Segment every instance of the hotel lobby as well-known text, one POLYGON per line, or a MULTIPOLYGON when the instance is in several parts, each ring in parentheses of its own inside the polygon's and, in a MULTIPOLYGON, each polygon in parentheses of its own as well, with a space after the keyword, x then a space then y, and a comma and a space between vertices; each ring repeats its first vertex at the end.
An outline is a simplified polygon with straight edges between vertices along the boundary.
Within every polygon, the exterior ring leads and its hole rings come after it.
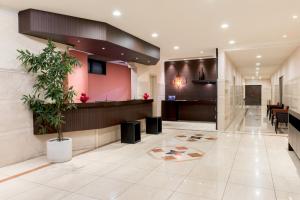
POLYGON ((2 50, 0 58, 0 171, 0 200, 226 200, 300 200, 300 77, 299 73, 300 61, 300 1, 294 0, 284 1, 192 0, 187 2, 175 0, 155 1, 114 0, 110 1, 98 0, 76 1, 0 0, 0 46, 2 50))

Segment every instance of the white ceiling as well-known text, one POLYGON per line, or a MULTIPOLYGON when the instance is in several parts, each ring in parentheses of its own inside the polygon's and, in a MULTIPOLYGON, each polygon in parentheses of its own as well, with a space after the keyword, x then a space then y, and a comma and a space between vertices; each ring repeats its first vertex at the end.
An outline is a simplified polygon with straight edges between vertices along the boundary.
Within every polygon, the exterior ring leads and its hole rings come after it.
POLYGON ((263 79, 269 79, 271 75, 275 73, 277 69, 281 66, 297 47, 295 44, 291 45, 273 46, 267 47, 255 48, 251 49, 235 50, 230 50, 226 52, 228 56, 235 65, 238 66, 239 72, 244 75, 244 79, 252 79, 253 76, 256 79, 260 77, 263 79), (256 68, 259 67, 259 73, 260 74, 256 75, 256 68), (257 54, 262 56, 260 59, 256 58, 257 54), (256 67, 256 63, 260 63, 261 65, 256 67))
MULTIPOLYGON (((197 57, 205 55, 210 55, 211 49, 215 48, 236 50, 229 53, 233 61, 237 64, 244 76, 248 76, 256 68, 251 64, 256 62, 252 55, 259 53, 264 54, 260 50, 263 46, 267 46, 291 44, 295 45, 300 45, 300 0, 187 0, 189 1, 178 0, 73 0, 0 0, 0 4, 9 7, 19 10, 32 8, 80 17, 107 22, 132 34, 158 46, 161 48, 161 58, 168 59, 191 57, 197 57), (122 12, 122 16, 116 17, 112 16, 112 10, 118 9, 122 12), (220 28, 221 23, 228 23, 230 27, 226 31, 220 28), (160 36, 152 39, 151 34, 156 31, 160 36), (235 40, 237 44, 231 45, 227 44, 229 40, 235 40), (176 45, 180 46, 180 49, 176 51, 172 47, 176 45), (293 14, 299 16, 297 20, 292 19, 293 14), (288 38, 281 38, 285 33, 288 38), (199 53, 204 49, 204 54, 199 53), (247 70, 250 66, 253 70, 247 70)), ((283 48, 282 47, 266 49, 266 55, 262 59, 266 67, 279 66, 282 62, 292 50, 291 48, 283 48)), ((269 73, 274 69, 265 71, 269 73)))

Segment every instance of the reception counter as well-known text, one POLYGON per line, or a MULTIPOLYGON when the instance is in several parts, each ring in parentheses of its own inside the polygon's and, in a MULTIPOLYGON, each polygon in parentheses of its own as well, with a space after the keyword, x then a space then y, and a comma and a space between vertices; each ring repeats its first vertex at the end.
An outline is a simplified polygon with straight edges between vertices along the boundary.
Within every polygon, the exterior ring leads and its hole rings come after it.
POLYGON ((289 112, 289 133, 288 138, 289 146, 289 150, 293 150, 300 159, 300 114, 292 111, 291 109, 289 112))
POLYGON ((176 121, 180 120, 187 121, 197 121, 216 122, 216 101, 214 100, 177 100, 175 101, 162 101, 162 119, 166 121, 176 121))
MULTIPOLYGON (((63 132, 67 132, 87 130, 98 129, 109 127, 120 124, 120 123, 125 121, 140 120, 152 115, 152 104, 153 100, 131 100, 127 101, 114 101, 110 102, 108 101, 102 102, 88 103, 84 103, 77 104, 77 109, 72 110, 65 113, 65 120, 66 122, 63 126, 63 132)), ((34 134, 39 134, 35 125, 34 130, 34 134)), ((53 130, 49 130, 48 133, 53 133, 53 130)))

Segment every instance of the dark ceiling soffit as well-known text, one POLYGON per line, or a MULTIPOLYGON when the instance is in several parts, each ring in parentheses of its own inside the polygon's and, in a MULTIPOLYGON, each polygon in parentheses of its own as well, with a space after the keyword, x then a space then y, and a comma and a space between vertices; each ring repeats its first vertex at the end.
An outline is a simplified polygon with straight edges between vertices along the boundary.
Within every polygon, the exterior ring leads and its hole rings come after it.
POLYGON ((50 39, 57 42, 73 46, 76 49, 87 52, 114 60, 122 60, 128 62, 135 62, 147 65, 154 65, 160 60, 160 48, 119 29, 106 23, 75 17, 53 13, 32 9, 28 9, 19 12, 19 31, 20 33, 45 39, 50 39))

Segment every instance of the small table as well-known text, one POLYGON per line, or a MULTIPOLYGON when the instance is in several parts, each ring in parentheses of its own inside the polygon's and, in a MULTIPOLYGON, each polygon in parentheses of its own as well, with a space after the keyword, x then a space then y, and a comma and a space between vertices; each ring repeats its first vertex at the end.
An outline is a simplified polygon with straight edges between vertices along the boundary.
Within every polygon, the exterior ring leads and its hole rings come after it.
POLYGON ((158 134, 162 132, 162 118, 160 117, 147 117, 146 120, 146 133, 149 134, 158 134))
POLYGON ((129 121, 121 123, 121 143, 124 143, 133 144, 137 143, 141 141, 141 133, 140 122, 138 121, 129 121))

